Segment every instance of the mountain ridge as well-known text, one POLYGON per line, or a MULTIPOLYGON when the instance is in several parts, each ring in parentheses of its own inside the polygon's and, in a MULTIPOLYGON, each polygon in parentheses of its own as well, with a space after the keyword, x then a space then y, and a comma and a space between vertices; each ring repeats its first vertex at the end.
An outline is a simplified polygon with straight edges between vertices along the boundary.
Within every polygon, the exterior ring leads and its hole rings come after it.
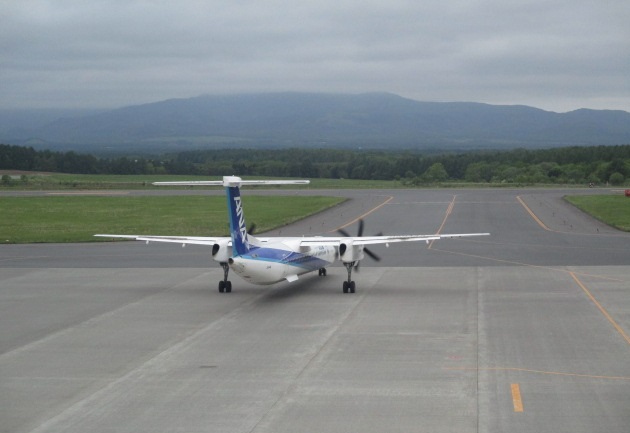
POLYGON ((475 102, 435 102, 417 101, 386 93, 342 94, 285 92, 224 95, 202 95, 190 98, 177 98, 75 116, 64 117, 33 128, 10 129, 0 129, 0 140, 21 144, 36 143, 37 147, 61 147, 90 151, 107 146, 116 148, 129 147, 153 151, 196 148, 209 149, 231 146, 249 147, 303 147, 324 146, 378 148, 508 149, 518 147, 540 148, 573 145, 605 145, 630 143, 630 113, 624 111, 580 109, 564 113, 557 113, 523 105, 494 105, 475 102))

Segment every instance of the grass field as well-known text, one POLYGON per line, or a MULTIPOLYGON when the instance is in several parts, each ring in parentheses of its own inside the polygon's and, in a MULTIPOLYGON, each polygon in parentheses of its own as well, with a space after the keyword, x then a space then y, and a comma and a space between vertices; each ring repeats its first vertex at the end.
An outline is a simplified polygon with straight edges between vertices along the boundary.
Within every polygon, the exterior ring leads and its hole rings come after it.
MULTIPOLYGON (((221 180, 220 176, 161 175, 91 175, 52 173, 15 172, 3 171, 0 175, 5 172, 14 176, 10 186, 0 184, 0 190, 49 190, 88 189, 92 190, 101 189, 146 189, 165 188, 151 185, 152 182, 173 181, 221 180), (26 181, 22 181, 19 177, 23 173, 26 177, 26 181)), ((326 189, 339 189, 343 188, 358 189, 384 188, 389 189, 403 187, 402 183, 397 181, 345 179, 311 179, 311 184, 307 186, 301 185, 293 187, 289 185, 282 185, 282 189, 303 188, 326 189)), ((244 176, 244 179, 265 179, 260 177, 244 176)), ((267 188, 280 188, 278 187, 263 187, 267 188)))
MULTIPOLYGON (((208 236, 225 236, 229 234, 225 196, 139 196, 135 197, 113 196, 42 196, 38 197, 0 197, 0 243, 75 242, 96 241, 103 240, 92 236, 97 233, 208 236)), ((290 223, 340 203, 344 199, 332 197, 268 196, 248 196, 243 198, 248 224, 256 223, 256 232, 261 232, 290 223)))
MULTIPOLYGON (((6 170, 0 170, 0 175, 7 174, 12 177, 9 186, 0 182, 0 191, 31 190, 142 190, 160 188, 166 188, 151 185, 152 182, 167 181, 221 180, 220 176, 163 175, 97 175, 25 172, 6 170), (19 177, 25 176, 24 181, 19 177)), ((271 186, 261 187, 268 189, 278 188, 287 189, 386 189, 434 187, 447 188, 496 188, 500 187, 509 188, 524 186, 544 187, 549 185, 539 184, 502 183, 477 183, 449 181, 412 186, 398 180, 326 179, 313 178, 308 186, 301 185, 297 186, 285 185, 281 187, 271 186)), ((265 179, 264 177, 244 176, 245 179, 265 179)), ((564 187, 579 188, 585 185, 562 185, 564 187)), ((205 187, 194 187, 200 189, 205 187)))
POLYGON ((620 195, 590 195, 586 196, 570 196, 564 197, 567 201, 605 223, 612 226, 625 231, 630 231, 630 198, 620 195))

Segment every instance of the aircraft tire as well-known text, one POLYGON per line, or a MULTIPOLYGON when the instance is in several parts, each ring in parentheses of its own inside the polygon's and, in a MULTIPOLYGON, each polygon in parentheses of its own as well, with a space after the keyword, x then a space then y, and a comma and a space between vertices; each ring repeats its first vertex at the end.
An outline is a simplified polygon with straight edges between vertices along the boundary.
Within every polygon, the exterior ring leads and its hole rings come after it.
POLYGON ((224 292, 226 288, 226 282, 224 281, 220 281, 218 287, 218 289, 220 293, 224 293, 224 292))
POLYGON ((350 293, 355 293, 356 287, 355 282, 353 281, 351 281, 349 285, 349 289, 350 293))
POLYGON ((349 285, 347 281, 344 281, 343 284, 343 293, 348 293, 349 287, 349 285))
POLYGON ((231 293, 232 289, 232 286, 231 281, 227 281, 225 285, 225 292, 227 293, 231 293))

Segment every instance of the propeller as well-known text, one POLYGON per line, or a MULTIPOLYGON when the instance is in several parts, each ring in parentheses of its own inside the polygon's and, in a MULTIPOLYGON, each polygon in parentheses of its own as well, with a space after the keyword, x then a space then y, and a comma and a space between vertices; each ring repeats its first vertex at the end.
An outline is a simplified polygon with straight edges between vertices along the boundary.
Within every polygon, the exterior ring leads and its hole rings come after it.
MULTIPOLYGON (((381 258, 366 247, 364 247, 363 250, 364 253, 377 262, 381 260, 381 258)), ((358 228, 357 237, 362 237, 364 229, 365 224, 363 219, 360 219, 358 228)), ((343 229, 338 229, 339 233, 346 237, 352 237, 349 233, 343 229)), ((355 267, 356 271, 359 267, 359 262, 355 267)), ((382 232, 376 235, 377 236, 382 236, 382 232)))

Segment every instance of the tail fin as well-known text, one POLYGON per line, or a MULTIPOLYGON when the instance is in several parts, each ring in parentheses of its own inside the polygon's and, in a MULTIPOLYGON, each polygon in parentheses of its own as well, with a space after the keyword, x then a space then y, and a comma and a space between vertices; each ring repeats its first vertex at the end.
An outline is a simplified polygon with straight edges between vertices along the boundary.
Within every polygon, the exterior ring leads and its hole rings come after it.
POLYGON ((251 246, 257 246, 257 240, 252 236, 248 234, 247 230, 239 187, 240 183, 236 182, 232 182, 230 187, 226 181, 225 185, 229 218, 233 252, 235 256, 246 254, 249 252, 251 246))

